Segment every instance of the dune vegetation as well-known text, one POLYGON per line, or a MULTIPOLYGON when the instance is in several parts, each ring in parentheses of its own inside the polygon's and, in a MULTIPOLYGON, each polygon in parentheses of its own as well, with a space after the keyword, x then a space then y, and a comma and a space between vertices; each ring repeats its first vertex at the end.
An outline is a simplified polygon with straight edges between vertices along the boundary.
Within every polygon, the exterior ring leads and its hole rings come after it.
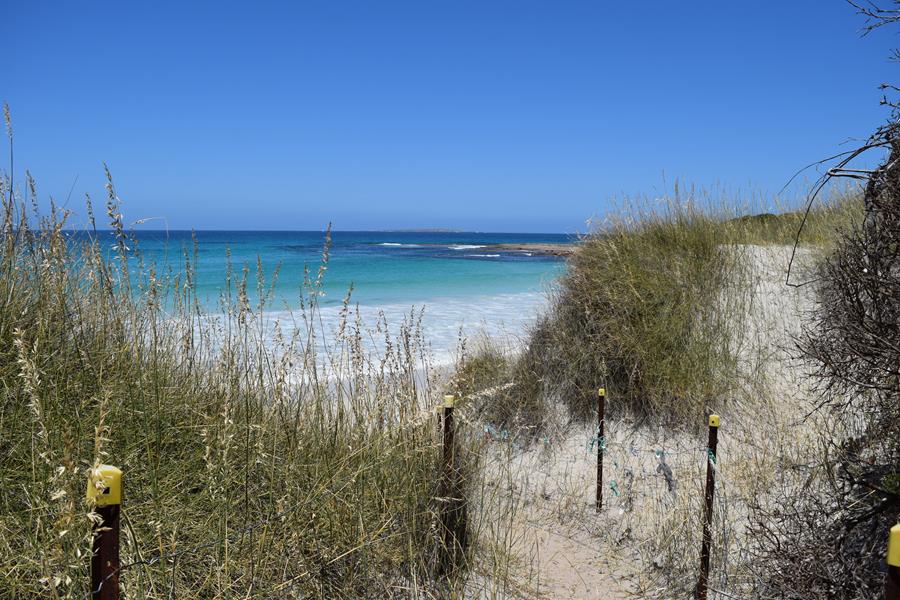
MULTIPOLYGON (((92 227, 76 235, 66 228, 67 212, 53 207, 41 216, 36 183, 28 176, 21 194, 10 176, 4 177, 0 267, 0 597, 85 597, 95 508, 84 499, 86 479, 100 464, 115 464, 125 472, 121 583, 126 598, 309 597, 585 597, 684 597, 696 583, 703 478, 708 457, 698 434, 710 411, 723 415, 712 566, 714 590, 779 598, 809 541, 783 520, 789 491, 806 490, 803 516, 826 505, 839 516, 849 503, 872 510, 884 506, 863 493, 860 482, 873 480, 896 499, 896 448, 878 435, 897 431, 890 362, 874 391, 854 389, 851 351, 839 365, 826 359, 841 340, 826 335, 846 306, 838 283, 868 246, 858 232, 871 212, 858 189, 849 190, 802 212, 765 213, 678 188, 663 203, 635 202, 604 220, 579 242, 544 314, 525 339, 505 344, 488 338, 464 339, 454 369, 436 369, 415 318, 366 330, 347 294, 340 328, 323 359, 316 341, 330 335, 316 317, 330 250, 325 234, 321 265, 310 265, 293 314, 277 322, 266 314, 274 274, 236 264, 224 281, 217 311, 205 312, 193 286, 195 248, 184 248, 180 268, 162 271, 145 261, 126 228, 121 203, 109 172, 103 218, 86 201, 92 227), (435 407, 446 393, 457 396, 453 490, 442 476, 442 445, 435 407), (851 402, 839 423, 821 414, 814 383, 844 377, 824 390, 852 390, 872 399, 860 414, 851 402), (857 478, 838 504, 821 502, 835 472, 854 468, 857 478), (466 516, 454 548, 447 547, 441 516, 452 503, 466 516), (597 387, 609 393, 606 438, 598 439, 593 423, 597 387), (606 455, 603 511, 596 511, 593 498, 597 446, 606 455), (860 435, 863 451, 849 450, 824 468, 820 457, 836 442, 860 435), (785 287, 788 264, 800 281, 824 276, 826 286, 785 287), (834 312, 808 321, 817 298, 834 312), (366 335, 385 339, 377 352, 362 343, 366 335), (773 538, 760 528, 768 522, 784 528, 773 538), (790 541, 794 555, 775 551, 782 539, 790 541), (818 379, 809 377, 805 359, 819 368, 818 379)), ((896 513, 889 502, 873 522, 879 533, 896 513)), ((860 568, 872 570, 873 545, 860 568)), ((876 221, 889 231, 895 220, 876 221)))
MULTIPOLYGON (((574 597, 595 594, 592 585, 575 578, 600 563, 600 597, 689 597, 697 583, 706 452, 704 444, 707 414, 718 413, 722 418, 717 473, 711 589, 740 597, 780 598, 800 591, 794 584, 778 585, 761 561, 760 544, 767 539, 775 546, 764 562, 772 566, 778 541, 759 528, 776 514, 789 515, 785 508, 800 489, 813 498, 827 498, 829 474, 820 467, 830 448, 852 435, 855 411, 839 424, 823 412, 813 365, 797 345, 817 308, 817 270, 864 221, 862 192, 852 189, 815 204, 807 217, 794 212, 736 217, 737 209, 700 209, 713 204, 690 193, 672 196, 660 209, 634 208, 609 219, 581 241, 545 312, 517 350, 480 339, 463 357, 452 383, 470 398, 474 413, 487 422, 493 438, 517 440, 527 448, 513 458, 522 489, 506 499, 526 498, 517 523, 545 541, 563 526, 567 542, 544 544, 566 554, 567 564, 553 563, 542 574, 556 583, 555 592, 574 597), (594 451, 600 443, 604 456, 604 511, 594 512, 592 500, 595 482, 594 451), (598 386, 607 392, 605 437, 599 440, 594 426, 598 386)), ((886 536, 883 520, 866 560, 870 569, 886 536)))
POLYGON ((88 590, 92 519, 84 492, 89 471, 104 462, 123 470, 125 495, 122 517, 122 590, 128 598, 311 597, 438 596, 471 555, 453 552, 448 566, 438 527, 440 442, 435 424, 433 372, 415 323, 394 324, 378 333, 388 341, 380 356, 366 353, 348 301, 345 321, 327 359, 317 358, 317 291, 327 267, 327 244, 320 267, 313 266, 297 298, 301 308, 268 339, 264 315, 271 274, 235 267, 224 284, 218 313, 204 314, 193 288, 192 248, 184 248, 182 272, 160 272, 145 264, 124 226, 119 199, 110 177, 105 210, 109 230, 75 236, 65 228, 67 213, 54 207, 47 216, 38 216, 36 182, 26 181, 27 198, 19 197, 9 177, 2 180, 2 239, 0 251, 0 597, 83 598, 88 590), (254 285, 260 300, 252 305, 247 290, 254 285))
POLYGON ((563 404, 575 418, 591 418, 595 388, 604 387, 619 399, 615 411, 677 426, 700 421, 711 410, 723 407, 729 396, 759 394, 765 377, 760 369, 763 356, 746 351, 753 342, 744 322, 733 317, 750 312, 754 289, 745 246, 794 245, 823 256, 835 243, 840 233, 862 218, 861 195, 847 190, 812 208, 805 220, 803 212, 760 213, 734 217, 746 208, 738 202, 724 203, 690 192, 679 192, 677 185, 673 196, 653 205, 645 201, 634 201, 600 223, 581 240, 565 274, 551 293, 551 306, 532 330, 522 353, 513 359, 488 343, 477 345, 459 372, 460 391, 506 384, 495 396, 493 406, 486 406, 488 418, 502 424, 517 422, 539 427, 549 404, 563 404))

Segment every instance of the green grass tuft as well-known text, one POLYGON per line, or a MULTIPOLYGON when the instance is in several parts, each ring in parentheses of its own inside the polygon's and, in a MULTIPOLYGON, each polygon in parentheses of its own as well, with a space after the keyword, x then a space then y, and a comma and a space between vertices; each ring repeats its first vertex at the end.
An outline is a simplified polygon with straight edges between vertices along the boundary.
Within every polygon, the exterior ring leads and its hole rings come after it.
MULTIPOLYGON (((606 387, 615 401, 611 406, 612 414, 623 412, 676 425, 699 422, 709 410, 723 405, 747 388, 747 374, 740 364, 745 332, 741 319, 751 309, 750 278, 746 257, 738 247, 743 244, 794 244, 803 214, 795 212, 732 217, 738 211, 719 206, 714 210, 700 209, 692 198, 685 200, 676 196, 660 210, 635 203, 584 238, 574 255, 546 314, 533 329, 527 349, 514 370, 517 374, 513 396, 520 398, 542 397, 564 404, 572 415, 583 419, 592 415, 596 387, 606 387)), ((827 249, 838 232, 862 213, 858 196, 847 194, 812 210, 799 238, 801 244, 827 249)))

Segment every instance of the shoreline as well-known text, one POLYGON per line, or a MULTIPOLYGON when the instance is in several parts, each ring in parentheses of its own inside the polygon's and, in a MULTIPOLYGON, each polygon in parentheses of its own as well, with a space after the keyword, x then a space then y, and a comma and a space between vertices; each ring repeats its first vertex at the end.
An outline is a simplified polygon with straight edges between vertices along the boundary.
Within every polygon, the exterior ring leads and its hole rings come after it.
MULTIPOLYGON (((270 349, 276 348, 275 322, 279 323, 280 332, 291 336, 296 326, 300 331, 301 344, 308 339, 304 332, 311 322, 315 331, 316 353, 324 365, 328 363, 328 351, 349 343, 352 329, 358 324, 360 328, 362 348, 369 357, 383 358, 388 338, 392 344, 404 328, 410 328, 414 338, 429 355, 430 367, 450 367, 456 362, 462 338, 473 344, 483 337, 493 339, 503 346, 518 347, 523 344, 529 330, 549 304, 546 291, 531 290, 518 292, 457 297, 438 297, 418 302, 389 302, 370 305, 356 304, 348 311, 341 305, 319 306, 314 315, 297 310, 273 309, 254 314, 254 319, 261 320, 263 344, 270 349), (338 336, 343 318, 347 329, 343 339, 338 336)), ((227 318, 223 312, 205 313, 205 319, 215 321, 227 318)))

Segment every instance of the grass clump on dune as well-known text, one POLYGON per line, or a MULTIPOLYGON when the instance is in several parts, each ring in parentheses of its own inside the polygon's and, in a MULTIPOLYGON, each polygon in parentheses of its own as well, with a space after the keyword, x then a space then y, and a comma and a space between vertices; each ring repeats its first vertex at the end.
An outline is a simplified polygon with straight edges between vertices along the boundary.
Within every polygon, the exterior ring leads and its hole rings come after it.
POLYGON ((523 394, 523 385, 532 375, 521 356, 495 339, 479 338, 471 349, 463 343, 461 355, 449 384, 452 392, 466 398, 470 402, 474 415, 488 425, 495 428, 499 435, 511 435, 510 431, 518 434, 527 431, 532 435, 537 433, 547 410, 544 396, 529 389, 523 394))
POLYGON ((525 360, 534 368, 542 392, 559 398, 575 415, 586 416, 593 406, 592 399, 596 387, 607 387, 617 400, 615 405, 639 413, 685 420, 704 410, 708 404, 717 400, 736 368, 736 358, 730 346, 730 328, 718 309, 721 293, 737 260, 725 245, 725 233, 715 220, 689 204, 672 204, 665 213, 644 213, 613 221, 601 231, 586 237, 571 260, 549 314, 535 328, 525 360))
POLYGON ((414 328, 401 328, 381 357, 369 357, 350 316, 326 361, 316 355, 316 308, 317 279, 297 293, 306 309, 291 322, 275 326, 264 317, 266 276, 257 272, 259 302, 250 306, 251 269, 232 271, 217 315, 204 315, 192 286, 191 249, 187 249, 183 273, 159 273, 149 266, 143 268, 123 225, 117 196, 110 180, 107 208, 112 231, 79 238, 64 231, 65 215, 56 211, 36 224, 5 178, 3 182, 2 236, 0 244, 0 585, 4 597, 83 598, 88 591, 91 538, 90 508, 84 500, 87 471, 100 463, 114 464, 124 471, 121 581, 125 597, 363 597, 426 594, 442 585, 433 567, 439 542, 435 516, 440 451, 429 394, 427 355, 414 328))
MULTIPOLYGON (((752 280, 741 244, 792 244, 803 216, 799 213, 734 218, 729 206, 705 209, 692 197, 680 197, 676 189, 675 197, 666 200, 662 210, 634 204, 585 237, 569 261, 569 270, 562 278, 547 314, 534 327, 527 350, 518 363, 517 397, 545 396, 563 403, 574 416, 583 418, 592 414, 596 387, 607 387, 616 399, 611 410, 671 423, 702 422, 703 415, 758 384, 757 357, 747 356, 748 340, 742 319, 750 309, 752 280)), ((802 244, 825 245, 860 211, 858 198, 849 194, 811 212, 800 240, 802 244)), ((701 205, 711 205, 705 197, 701 205)))

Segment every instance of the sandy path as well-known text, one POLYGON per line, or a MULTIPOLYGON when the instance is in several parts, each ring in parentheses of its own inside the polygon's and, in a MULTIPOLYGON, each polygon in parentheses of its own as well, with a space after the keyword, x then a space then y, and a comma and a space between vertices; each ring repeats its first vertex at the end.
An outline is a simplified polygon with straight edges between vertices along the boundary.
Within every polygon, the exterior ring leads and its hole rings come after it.
MULTIPOLYGON (((563 428, 527 449, 496 448, 496 456, 489 458, 487 478, 497 492, 488 504, 516 534, 509 544, 509 551, 518 557, 514 591, 492 596, 535 598, 587 598, 680 597, 696 583, 697 534, 706 462, 704 443, 688 435, 634 427, 631 423, 610 421, 607 426, 607 449, 604 472, 605 490, 604 511, 598 515, 594 508, 596 453, 591 447, 591 427, 563 428), (671 491, 660 468, 660 451, 674 474, 677 490, 671 491)), ((743 247, 751 259, 749 278, 753 299, 744 318, 744 337, 741 351, 749 377, 764 373, 772 401, 758 399, 744 408, 739 403, 723 412, 723 438, 718 469, 722 499, 717 505, 717 518, 721 520, 721 555, 714 556, 714 565, 727 564, 714 580, 710 598, 729 597, 714 590, 732 585, 728 575, 740 552, 748 501, 758 496, 759 487, 779 476, 777 465, 788 462, 810 445, 812 431, 797 425, 797 418, 807 407, 810 394, 798 365, 791 360, 791 340, 802 328, 802 314, 812 306, 812 288, 790 288, 783 285, 789 247, 743 247)))

